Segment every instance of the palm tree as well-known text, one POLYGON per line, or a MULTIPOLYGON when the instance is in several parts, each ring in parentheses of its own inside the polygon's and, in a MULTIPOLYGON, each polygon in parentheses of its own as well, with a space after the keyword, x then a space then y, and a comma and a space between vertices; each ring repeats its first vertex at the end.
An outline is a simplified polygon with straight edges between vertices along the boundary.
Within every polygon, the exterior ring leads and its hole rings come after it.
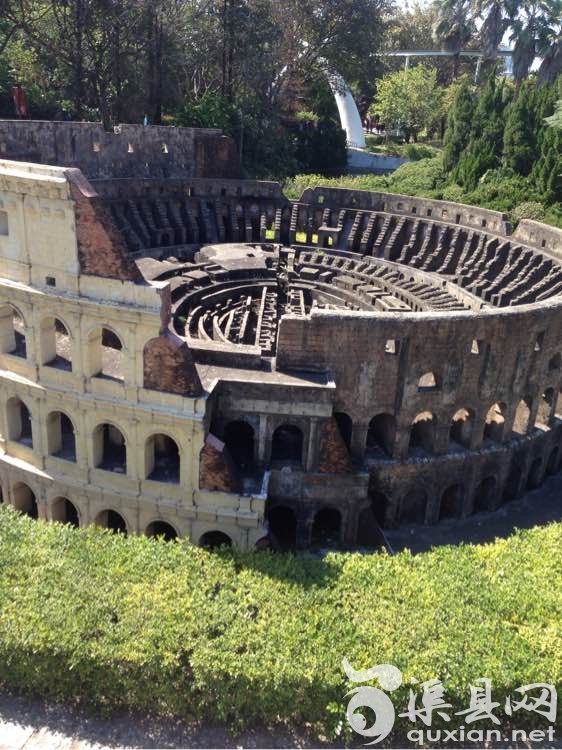
POLYGON ((513 54, 513 72, 515 80, 518 85, 527 78, 536 55, 542 55, 544 67, 542 71, 542 77, 547 78, 551 75, 555 75, 555 69, 560 67, 560 51, 562 24, 562 0, 529 0, 520 6, 520 13, 512 21, 512 29, 511 40, 515 42, 513 54))
POLYGON ((464 46, 474 38, 476 29, 471 13, 471 0, 436 0, 437 20, 434 29, 434 39, 446 50, 453 53, 453 78, 457 77, 458 73, 460 53, 464 46))
POLYGON ((476 0, 473 7, 475 15, 484 20, 479 32, 481 44, 484 52, 483 59, 489 61, 493 61, 497 59, 497 55, 498 49, 506 32, 517 13, 517 0, 476 0))

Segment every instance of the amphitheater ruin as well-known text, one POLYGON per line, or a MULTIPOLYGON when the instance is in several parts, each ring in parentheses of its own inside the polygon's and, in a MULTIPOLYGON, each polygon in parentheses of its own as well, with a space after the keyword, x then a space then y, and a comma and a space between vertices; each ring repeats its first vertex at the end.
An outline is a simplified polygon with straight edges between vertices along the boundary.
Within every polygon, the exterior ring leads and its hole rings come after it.
POLYGON ((82 525, 93 523, 127 532, 190 538, 197 544, 231 543, 239 546, 378 545, 381 527, 438 522, 496 509, 562 469, 562 417, 557 416, 562 378, 562 231, 525 219, 514 232, 504 214, 469 206, 405 196, 325 188, 307 189, 298 201, 286 199, 279 184, 239 180, 235 145, 219 132, 122 125, 112 134, 91 123, 4 122, 0 122, 0 479, 3 501, 32 516, 82 525))

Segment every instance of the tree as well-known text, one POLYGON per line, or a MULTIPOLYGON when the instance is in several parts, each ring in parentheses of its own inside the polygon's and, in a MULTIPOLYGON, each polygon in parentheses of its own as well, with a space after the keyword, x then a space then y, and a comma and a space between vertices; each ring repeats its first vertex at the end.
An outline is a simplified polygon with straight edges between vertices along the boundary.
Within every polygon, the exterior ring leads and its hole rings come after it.
POLYGON ((544 197, 546 203, 553 203, 562 200, 562 124, 560 128, 546 128, 544 137, 542 141, 541 151, 539 159, 535 166, 534 171, 535 182, 537 187, 544 197))
POLYGON ((547 118, 546 119, 547 123, 553 128, 562 129, 562 100, 559 100, 556 104, 555 110, 554 114, 547 118))
POLYGON ((445 132, 444 143, 443 165, 446 173, 451 173, 457 166, 461 154, 467 147, 470 140, 475 107, 475 99, 473 91, 466 77, 461 83, 457 91, 452 107, 449 112, 447 127, 445 132))
POLYGON ((560 34, 562 30, 562 0, 528 0, 518 5, 518 12, 511 22, 511 40, 515 42, 513 54, 513 73, 515 80, 519 84, 528 77, 534 59, 539 53, 547 62, 541 73, 541 80, 548 80, 549 75, 555 75, 551 68, 560 65, 559 53, 557 49, 560 44, 560 34))
POLYGON ((421 64, 411 68, 386 75, 378 84, 375 100, 371 109, 372 114, 378 115, 388 128, 402 128, 407 142, 412 135, 415 141, 419 131, 430 126, 434 120, 436 112, 440 111, 440 103, 442 96, 442 91, 437 85, 437 71, 433 68, 429 69, 421 64))
POLYGON ((434 28, 434 38, 436 42, 440 43, 443 49, 453 53, 453 80, 458 76, 460 52, 475 36, 476 28, 471 12, 471 0, 435 0, 438 13, 436 24, 434 28))
POLYGON ((475 14, 483 20, 479 33, 480 40, 484 53, 484 60, 496 61, 498 49, 502 41, 503 37, 516 13, 517 7, 515 0, 476 0, 474 7, 475 14))
POLYGON ((537 156, 537 138, 536 93, 534 82, 528 80, 520 89, 517 96, 508 109, 504 134, 504 149, 503 158, 505 165, 522 175, 529 175, 537 156))

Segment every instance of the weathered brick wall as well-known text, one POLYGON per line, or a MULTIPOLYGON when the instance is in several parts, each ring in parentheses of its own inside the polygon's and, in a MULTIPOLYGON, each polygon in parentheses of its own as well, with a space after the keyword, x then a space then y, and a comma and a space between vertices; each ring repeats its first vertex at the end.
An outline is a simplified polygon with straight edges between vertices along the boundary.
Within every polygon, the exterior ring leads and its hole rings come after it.
POLYGON ((321 432, 319 454, 318 470, 322 473, 350 473, 353 469, 351 458, 348 450, 340 433, 336 420, 332 417, 324 425, 321 432))
POLYGON ((202 386, 194 362, 192 355, 186 343, 176 335, 168 331, 162 335, 149 341, 144 348, 144 387, 148 389, 194 397, 202 394, 202 386))
POLYGON ((224 443, 209 432, 204 446, 200 454, 200 478, 199 482, 200 488, 213 491, 234 492, 239 492, 241 488, 240 481, 235 467, 224 443))
POLYGON ((157 178, 186 177, 236 177, 239 173, 239 161, 236 144, 219 130, 124 124, 117 126, 114 131, 106 132, 100 123, 0 120, 0 158, 79 168, 90 178, 97 178, 150 177, 157 178))

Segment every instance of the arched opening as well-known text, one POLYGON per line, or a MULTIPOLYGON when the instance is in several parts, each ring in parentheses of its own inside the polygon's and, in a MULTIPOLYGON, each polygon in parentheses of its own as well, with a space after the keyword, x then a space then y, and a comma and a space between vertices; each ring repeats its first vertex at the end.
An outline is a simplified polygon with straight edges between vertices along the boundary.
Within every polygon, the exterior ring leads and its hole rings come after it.
POLYGON ((532 401, 528 396, 519 401, 516 411, 512 430, 514 434, 526 435, 528 431, 530 418, 532 401))
POLYGON ((536 489, 541 485, 542 479, 542 457, 538 456, 533 461, 530 467, 527 479, 527 483, 526 486, 528 490, 536 489))
POLYGON ((124 436, 118 428, 111 424, 99 424, 94 433, 94 466, 101 469, 122 474, 126 474, 126 446, 124 436))
POLYGON ((504 503, 514 501, 519 494, 520 490, 522 473, 519 464, 514 462, 518 460, 515 458, 506 481, 503 492, 502 499, 504 503))
POLYGON ((411 428, 409 445, 411 454, 415 454, 416 451, 424 451, 429 453, 433 453, 434 447, 436 421, 433 415, 429 412, 424 412, 416 416, 411 428))
POLYGON ((96 518, 95 524, 97 525, 110 530, 116 533, 120 533, 127 534, 127 525, 122 515, 113 510, 109 509, 100 512, 96 518))
POLYGON ((53 412, 48 415, 47 422, 48 454, 66 460, 76 462, 76 445, 74 428, 72 423, 68 416, 61 412, 53 412))
POLYGON ((31 414, 26 404, 17 397, 13 397, 8 400, 6 408, 7 410, 7 419, 8 439, 28 447, 33 448, 32 428, 31 414))
POLYGON ((295 513, 291 508, 284 506, 275 506, 268 511, 268 519, 269 531, 276 546, 282 549, 293 549, 296 545, 297 521, 295 513))
POLYGON ((71 501, 63 497, 61 497, 54 500, 51 507, 51 514, 52 520, 75 527, 79 527, 79 515, 76 506, 71 501))
POLYGON ((424 391, 437 390, 440 386, 440 382, 438 377, 435 373, 430 371, 425 373, 419 378, 418 383, 418 391, 424 391))
POLYGON ((124 381, 124 364, 123 345, 118 335, 109 329, 100 327, 90 333, 88 341, 88 349, 90 373, 91 376, 102 377, 118 381, 124 381))
POLYGON ((494 442, 501 443, 504 435, 505 419, 505 404, 501 403, 495 403, 490 408, 486 416, 486 419, 484 431, 484 439, 488 439, 494 442))
POLYGON ((180 458, 178 446, 174 440, 168 436, 163 434, 156 434, 149 437, 146 443, 146 475, 149 480, 170 483, 179 483, 180 479, 180 458))
POLYGON ((474 508, 474 512, 488 511, 493 510, 496 505, 497 487, 496 477, 490 476, 483 479, 476 490, 474 508))
POLYGON ((461 408, 454 415, 451 423, 450 434, 450 442, 466 449, 470 449, 474 422, 473 418, 474 416, 473 412, 467 409, 461 408))
POLYGON ((13 506, 16 510, 34 519, 38 519, 38 507, 35 495, 28 485, 21 483, 17 483, 12 492, 13 506))
POLYGON ((225 443, 232 459, 238 468, 242 471, 246 472, 254 467, 254 429, 250 424, 242 420, 237 420, 227 424, 225 430, 225 443))
POLYGON ((340 541, 341 531, 341 514, 336 508, 324 508, 316 513, 313 524, 311 540, 313 545, 332 546, 338 545, 340 541))
POLYGON ((556 353, 549 361, 548 368, 549 372, 554 372, 560 370, 562 365, 562 359, 560 353, 556 353))
POLYGON ((366 443, 368 451, 374 451, 381 450, 389 456, 393 455, 394 446, 396 431, 396 422, 393 415, 384 413, 376 416, 371 420, 368 430, 366 443))
POLYGON ((375 516, 376 509, 373 504, 365 508, 359 513, 356 540, 357 545, 373 549, 377 549, 381 547, 383 543, 378 522, 375 516))
POLYGON ((232 540, 226 533, 219 531, 209 531, 202 535, 199 541, 199 546, 211 549, 216 549, 222 547, 232 547, 232 540))
POLYGON ((403 498, 400 505, 399 519, 401 523, 408 524, 415 523, 419 524, 424 523, 426 514, 427 496, 426 492, 419 487, 408 492, 403 498))
POLYGON ((277 428, 273 434, 271 458, 272 462, 288 464, 297 464, 302 467, 303 445, 303 433, 299 428, 293 425, 282 425, 277 428))
POLYGON ((163 521, 158 520, 150 523, 146 529, 146 536, 157 538, 162 538, 166 541, 171 541, 177 538, 177 532, 170 524, 163 521))
POLYGON ((67 329, 63 322, 54 317, 49 317, 42 320, 40 326, 40 331, 41 363, 59 369, 68 371, 72 370, 71 340, 67 329))
POLYGON ((336 421, 340 434, 348 450, 351 450, 351 443, 353 426, 351 417, 345 413, 341 412, 334 412, 333 416, 336 421))
POLYGON ((0 309, 0 349, 1 353, 9 354, 26 359, 27 351, 25 329, 25 325, 21 314, 10 305, 3 305, 0 309))
POLYGON ((461 517, 462 513, 463 490, 461 484, 454 484, 446 489, 443 493, 441 497, 439 520, 442 520, 461 517))
POLYGON ((383 528, 386 520, 386 514, 389 503, 388 497, 383 493, 377 491, 368 493, 371 500, 371 508, 378 524, 383 528))
POLYGON ((555 446, 550 452, 545 471, 547 475, 552 475, 557 473, 558 469, 559 458, 559 454, 560 446, 555 446))
POLYGON ((542 393, 537 412, 536 420, 538 424, 549 425, 552 417, 554 404, 554 388, 548 388, 542 393))

